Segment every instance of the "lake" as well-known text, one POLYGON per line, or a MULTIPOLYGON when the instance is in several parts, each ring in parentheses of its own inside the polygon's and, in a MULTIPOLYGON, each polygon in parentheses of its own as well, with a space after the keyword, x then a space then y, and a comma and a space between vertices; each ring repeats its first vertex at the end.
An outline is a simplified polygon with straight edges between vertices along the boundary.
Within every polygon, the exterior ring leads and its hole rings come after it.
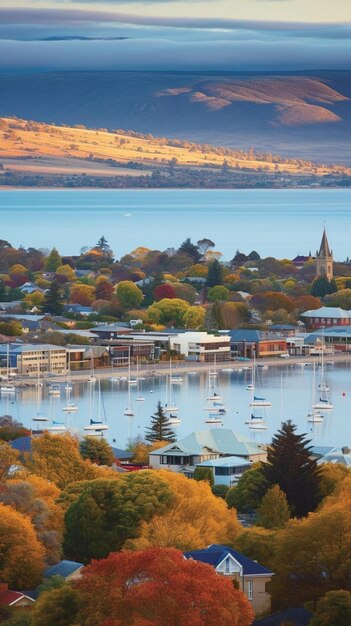
POLYGON ((214 241, 224 260, 230 260, 238 249, 248 254, 253 248, 263 256, 274 256, 278 258, 292 258, 298 254, 314 253, 320 243, 324 222, 326 222, 329 240, 336 260, 344 260, 351 252, 348 234, 350 229, 351 201, 350 190, 334 189, 294 190, 1 190, 0 198, 1 237, 16 246, 47 248, 57 247, 61 254, 78 254, 82 246, 93 246, 102 234, 106 236, 117 259, 139 246, 163 250, 171 246, 178 247, 187 236, 194 241, 207 237, 214 241))
MULTIPOLYGON (((250 392, 245 388, 251 381, 251 373, 247 371, 218 372, 216 391, 221 394, 228 412, 223 418, 223 426, 246 435, 253 441, 265 443, 270 441, 272 436, 280 426, 281 418, 290 419, 298 425, 298 432, 307 432, 315 445, 351 446, 351 403, 350 364, 330 364, 326 363, 326 378, 330 388, 330 395, 334 405, 333 411, 326 411, 323 423, 313 425, 307 422, 307 414, 311 406, 313 367, 285 364, 280 367, 271 367, 266 371, 260 371, 256 394, 263 395, 273 404, 263 413, 269 430, 257 432, 250 431, 245 422, 250 416, 250 392)), ((139 390, 131 386, 131 404, 135 413, 134 417, 127 417, 123 414, 128 402, 128 385, 126 381, 113 382, 106 380, 101 382, 100 418, 106 419, 109 427, 105 438, 118 447, 124 447, 128 439, 144 434, 159 399, 164 405, 166 398, 165 376, 157 376, 140 381, 139 390), (135 401, 138 396, 144 397, 143 403, 135 401)), ((207 375, 203 372, 196 374, 182 374, 183 384, 174 385, 174 398, 179 410, 181 424, 175 427, 177 437, 183 437, 195 430, 205 430, 211 427, 203 421, 206 417, 207 375)), ((32 418, 37 412, 37 389, 33 386, 19 391, 15 399, 3 395, 0 399, 0 415, 9 414, 20 420, 28 427, 33 426, 32 418)), ((91 382, 74 383, 71 400, 78 403, 79 411, 67 417, 71 429, 83 432, 91 416, 96 419, 98 415, 98 382, 95 383, 95 399, 91 410, 90 390, 91 382)), ((66 403, 65 391, 62 383, 60 397, 55 398, 48 396, 48 387, 39 388, 40 412, 58 421, 66 419, 62 409, 66 403)))

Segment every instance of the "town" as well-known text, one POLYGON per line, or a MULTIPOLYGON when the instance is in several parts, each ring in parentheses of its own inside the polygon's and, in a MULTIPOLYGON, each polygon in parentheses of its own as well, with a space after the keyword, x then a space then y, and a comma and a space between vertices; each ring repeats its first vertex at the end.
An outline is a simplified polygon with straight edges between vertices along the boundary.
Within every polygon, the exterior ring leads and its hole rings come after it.
POLYGON ((177 617, 194 601, 205 625, 213 626, 224 604, 229 607, 219 623, 265 626, 272 623, 321 624, 319 616, 336 602, 343 607, 346 625, 351 609, 348 587, 348 535, 336 531, 349 525, 350 476, 351 450, 343 439, 336 445, 317 445, 289 419, 282 421, 271 442, 251 438, 267 430, 266 408, 272 403, 259 392, 260 370, 298 366, 318 368, 320 383, 307 420, 314 430, 334 407, 324 375, 326 363, 349 363, 351 348, 351 262, 334 260, 325 228, 316 252, 283 260, 237 251, 227 263, 210 239, 185 240, 178 249, 152 250, 140 247, 116 261, 105 237, 76 256, 61 256, 58 250, 16 249, 7 241, 0 241, 0 399, 7 413, 0 417, 0 531, 3 546, 0 561, 0 620, 7 626, 30 626, 110 624, 184 624, 177 617), (155 410, 143 432, 123 442, 117 421, 110 436, 101 384, 105 382, 116 399, 124 392, 128 404, 120 418, 133 421, 139 414, 132 403, 145 403, 145 392, 151 392, 155 410), (246 431, 229 429, 224 421, 228 410, 221 395, 220 375, 246 374, 250 411, 246 431), (205 419, 201 430, 191 416, 196 404, 188 401, 186 435, 177 432, 181 419, 177 402, 185 374, 190 379, 197 374, 205 377, 205 419), (111 572, 121 589, 142 572, 156 582, 154 590, 133 588, 109 604, 96 598, 107 598, 111 572), (75 386, 87 385, 91 412, 81 429, 72 426, 79 408, 73 391, 75 386), (22 418, 20 411, 32 389, 38 406, 31 419, 22 418), (52 411, 61 394, 65 395, 64 419, 43 412, 43 397, 52 411), (130 621, 137 603, 146 620, 152 605, 152 621, 130 621), (165 575, 169 589, 166 602, 160 584, 165 575), (156 380, 165 381, 165 400, 162 387, 154 387, 156 380), (265 621, 273 611, 275 622, 265 621), (307 548, 311 559, 302 558, 307 548))

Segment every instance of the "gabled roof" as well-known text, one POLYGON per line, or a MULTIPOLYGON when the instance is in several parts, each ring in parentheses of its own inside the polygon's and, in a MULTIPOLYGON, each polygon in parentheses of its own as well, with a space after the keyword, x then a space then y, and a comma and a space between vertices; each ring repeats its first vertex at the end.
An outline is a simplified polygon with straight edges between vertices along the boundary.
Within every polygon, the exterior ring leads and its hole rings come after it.
POLYGON ((0 594, 0 605, 7 606, 12 606, 16 604, 16 603, 24 598, 26 598, 34 602, 33 598, 27 596, 21 592, 14 591, 10 590, 8 590, 3 593, 0 594))
POLYGON ((230 341, 233 342, 239 341, 238 342, 246 341, 249 342, 257 342, 261 339, 262 333, 261 331, 253 329, 235 329, 229 331, 230 341))
POLYGON ((30 452, 31 450, 31 436, 23 436, 8 442, 11 447, 21 452, 30 452))
POLYGON ((251 454, 259 454, 260 450, 257 445, 250 442, 246 437, 227 428, 214 428, 204 431, 196 431, 175 443, 171 443, 150 453, 152 455, 159 455, 169 452, 173 455, 180 454, 188 456, 193 455, 202 455, 204 448, 219 454, 234 456, 247 456, 251 454), (174 452, 175 447, 180 450, 174 452))
POLYGON ((320 247, 318 254, 318 256, 322 257, 326 257, 331 256, 331 253, 325 229, 324 229, 320 247))
POLYGON ((265 567, 227 546, 213 544, 203 550, 200 550, 184 553, 184 555, 187 559, 191 558, 198 561, 211 565, 216 569, 228 555, 231 555, 239 564, 242 568, 244 576, 265 575, 270 575, 274 573, 265 567))
POLYGON ((55 565, 48 568, 44 571, 44 578, 49 578, 55 575, 58 575, 66 578, 84 566, 82 563, 67 560, 63 560, 55 565))
POLYGON ((301 314, 302 317, 326 318, 338 318, 340 319, 351 318, 351 311, 343 309, 339 307, 329 307, 323 306, 318 309, 312 310, 308 310, 301 314))

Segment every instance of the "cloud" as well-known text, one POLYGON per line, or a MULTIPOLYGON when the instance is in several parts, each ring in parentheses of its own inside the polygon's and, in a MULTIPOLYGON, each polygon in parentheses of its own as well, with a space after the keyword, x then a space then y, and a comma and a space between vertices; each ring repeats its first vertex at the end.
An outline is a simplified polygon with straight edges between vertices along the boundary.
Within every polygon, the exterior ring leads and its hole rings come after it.
POLYGON ((179 28, 197 30, 215 30, 219 29, 228 31, 247 30, 270 33, 288 33, 292 36, 314 37, 329 39, 349 39, 351 35, 351 24, 340 23, 328 24, 285 21, 285 22, 269 20, 270 21, 239 19, 213 18, 183 17, 164 17, 140 15, 98 10, 68 9, 45 9, 5 8, 0 10, 0 20, 2 25, 8 24, 59 25, 82 25, 96 22, 109 24, 113 23, 149 27, 179 28))

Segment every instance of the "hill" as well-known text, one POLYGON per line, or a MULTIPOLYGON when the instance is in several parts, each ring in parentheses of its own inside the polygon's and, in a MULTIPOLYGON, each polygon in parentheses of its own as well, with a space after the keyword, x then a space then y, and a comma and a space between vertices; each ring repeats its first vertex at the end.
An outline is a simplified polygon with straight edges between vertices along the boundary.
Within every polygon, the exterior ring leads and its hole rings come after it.
POLYGON ((15 118, 0 118, 0 184, 39 186, 60 185, 129 187, 138 186, 226 187, 253 186, 296 186, 329 181, 351 180, 351 169, 340 165, 323 165, 300 159, 289 159, 276 155, 220 147, 161 137, 157 138, 150 134, 146 135, 133 131, 117 130, 111 133, 105 129, 88 129, 81 124, 74 127, 52 125, 15 118))
POLYGON ((90 127, 125 128, 161 136, 174 137, 220 145, 248 147, 289 156, 329 162, 351 163, 351 153, 348 140, 351 130, 351 72, 305 72, 290 74, 263 74, 195 73, 97 71, 93 72, 57 72, 20 75, 0 75, 0 115, 71 125, 82 124, 90 127))

